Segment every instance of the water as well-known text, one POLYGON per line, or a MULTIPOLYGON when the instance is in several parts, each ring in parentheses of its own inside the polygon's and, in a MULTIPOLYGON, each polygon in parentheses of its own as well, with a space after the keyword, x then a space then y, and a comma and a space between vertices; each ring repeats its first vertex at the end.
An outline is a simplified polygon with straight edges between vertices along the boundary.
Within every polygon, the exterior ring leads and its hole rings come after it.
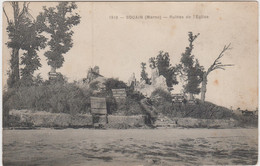
POLYGON ((71 129, 58 130, 50 129, 42 129, 38 130, 3 130, 3 157, 4 165, 58 165, 62 166, 67 165, 121 165, 199 165, 251 165, 256 164, 257 160, 258 136, 257 129, 139 129, 117 130, 71 129))

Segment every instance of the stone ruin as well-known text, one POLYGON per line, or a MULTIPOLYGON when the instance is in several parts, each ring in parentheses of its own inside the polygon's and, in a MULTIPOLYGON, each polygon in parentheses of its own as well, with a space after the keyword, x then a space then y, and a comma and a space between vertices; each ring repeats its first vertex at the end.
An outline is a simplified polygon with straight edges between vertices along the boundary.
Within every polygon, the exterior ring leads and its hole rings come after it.
POLYGON ((93 68, 89 68, 87 73, 87 77, 83 79, 84 80, 78 82, 77 85, 81 88, 89 88, 89 86, 93 83, 95 83, 96 89, 93 90, 93 94, 98 93, 105 89, 105 85, 104 84, 107 78, 103 76, 99 73, 99 68, 100 67, 96 66, 93 68))
POLYGON ((93 67, 95 68, 89 68, 87 75, 87 78, 84 80, 86 84, 87 82, 88 84, 95 79, 99 77, 103 77, 104 76, 100 75, 99 71, 99 67, 97 66, 93 67))
POLYGON ((160 75, 159 74, 158 68, 154 68, 156 69, 152 69, 151 80, 151 85, 147 84, 146 84, 145 80, 143 80, 139 83, 136 83, 135 90, 140 92, 144 95, 148 97, 151 97, 152 92, 156 89, 158 88, 162 89, 166 91, 168 91, 168 87, 166 82, 166 78, 164 76, 160 75))
POLYGON ((135 73, 133 73, 131 77, 130 77, 128 81, 127 86, 136 86, 136 82, 135 73))

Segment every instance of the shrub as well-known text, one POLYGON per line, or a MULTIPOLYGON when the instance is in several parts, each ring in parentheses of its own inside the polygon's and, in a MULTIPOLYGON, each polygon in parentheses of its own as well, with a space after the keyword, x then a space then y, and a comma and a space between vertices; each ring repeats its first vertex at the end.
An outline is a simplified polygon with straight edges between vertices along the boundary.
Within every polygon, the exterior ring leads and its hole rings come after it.
POLYGON ((16 89, 9 89, 8 92, 4 93, 5 98, 4 99, 4 107, 7 109, 27 109, 57 113, 61 112, 66 113, 72 114, 81 113, 85 113, 89 112, 90 108, 90 101, 89 99, 91 95, 91 91, 85 91, 77 87, 76 85, 67 83, 66 84, 60 83, 52 84, 47 85, 24 87, 20 87, 16 89))
POLYGON ((132 90, 134 89, 128 88, 126 89, 127 97, 134 100, 138 102, 145 98, 145 97, 142 93, 132 90))
POLYGON ((127 88, 127 86, 124 82, 114 78, 110 78, 105 81, 106 90, 107 94, 112 95, 112 89, 114 89, 127 88))
POLYGON ((3 92, 3 104, 2 102, 3 106, 3 127, 7 127, 9 122, 9 111, 10 111, 13 104, 12 105, 13 101, 11 99, 14 94, 15 94, 15 90, 11 89, 7 90, 9 91, 3 92))
POLYGON ((177 106, 175 104, 174 109, 180 113, 177 113, 183 117, 188 117, 206 119, 228 119, 234 117, 234 115, 231 110, 228 109, 224 107, 218 106, 212 103, 208 102, 203 102, 197 101, 197 105, 196 103, 192 104, 186 103, 188 104, 184 104, 177 106))
POLYGON ((233 118, 236 119, 238 122, 237 126, 238 125, 240 127, 248 127, 246 126, 253 127, 258 127, 258 116, 253 116, 255 115, 251 116, 237 115, 233 118))
POLYGON ((93 81, 95 82, 91 82, 89 86, 91 88, 89 89, 96 90, 98 89, 98 84, 101 82, 97 81, 93 81))
POLYGON ((161 97, 160 98, 164 101, 172 102, 171 101, 172 98, 171 95, 168 91, 166 91, 160 88, 155 89, 152 93, 151 96, 151 98, 161 97))
POLYGON ((126 116, 133 115, 140 115, 144 114, 144 111, 139 102, 138 102, 134 99, 130 98, 132 97, 127 97, 126 100, 125 104, 125 108, 124 115, 128 115, 126 116))

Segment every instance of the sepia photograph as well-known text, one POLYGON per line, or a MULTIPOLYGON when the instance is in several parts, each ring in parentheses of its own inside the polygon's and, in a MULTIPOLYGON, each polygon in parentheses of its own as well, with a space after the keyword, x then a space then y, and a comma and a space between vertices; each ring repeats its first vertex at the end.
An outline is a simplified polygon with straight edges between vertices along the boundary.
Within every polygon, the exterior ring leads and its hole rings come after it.
POLYGON ((233 2, 126 2, 64 1, 4 1, 2 5, 2 150, 2 165, 7 166, 146 166, 241 165, 257 165, 258 159, 258 9, 257 1, 233 2))

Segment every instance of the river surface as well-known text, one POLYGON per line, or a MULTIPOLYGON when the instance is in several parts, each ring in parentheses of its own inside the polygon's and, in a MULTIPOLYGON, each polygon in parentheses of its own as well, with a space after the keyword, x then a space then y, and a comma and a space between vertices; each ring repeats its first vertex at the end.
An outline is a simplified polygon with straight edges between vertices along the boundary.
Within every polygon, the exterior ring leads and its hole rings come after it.
POLYGON ((166 165, 252 165, 256 164, 258 156, 258 133, 257 129, 133 129, 119 130, 109 129, 105 130, 99 129, 65 129, 61 130, 49 129, 40 129, 38 130, 3 130, 3 159, 4 165, 31 165, 35 166, 39 165, 66 166, 79 166, 94 165, 103 166, 101 165, 120 166, 124 165, 131 166, 166 165))

